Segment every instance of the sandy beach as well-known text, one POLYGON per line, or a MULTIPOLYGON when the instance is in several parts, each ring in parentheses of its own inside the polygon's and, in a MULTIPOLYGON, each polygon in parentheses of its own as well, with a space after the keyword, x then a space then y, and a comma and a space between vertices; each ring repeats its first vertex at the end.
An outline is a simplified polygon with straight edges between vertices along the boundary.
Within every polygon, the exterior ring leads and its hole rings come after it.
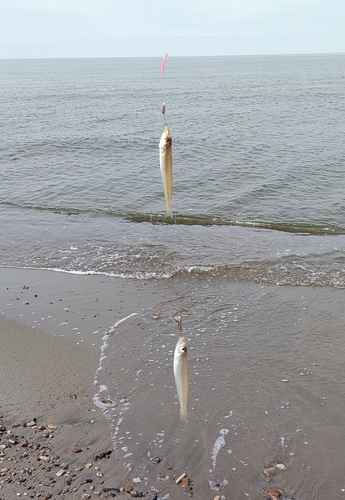
POLYGON ((121 489, 127 488, 126 496, 148 496, 148 488, 126 481, 127 473, 113 451, 108 421, 93 402, 95 373, 98 367, 103 334, 118 318, 130 313, 146 295, 146 285, 134 283, 129 286, 122 281, 112 279, 113 296, 109 296, 109 281, 103 276, 80 276, 44 271, 1 269, 0 314, 0 374, 3 381, 0 403, 0 500, 9 500, 20 497, 35 498, 106 498, 121 494, 121 489), (129 289, 133 295, 128 296, 129 289))
POLYGON ((205 500, 232 500, 244 498, 278 500, 301 500, 305 498, 339 498, 344 491, 342 458, 344 442, 343 419, 343 290, 312 287, 278 287, 220 280, 214 284, 205 279, 147 280, 122 279, 101 275, 81 275, 42 270, 0 269, 0 374, 3 381, 0 400, 0 500, 10 500, 20 497, 47 499, 52 498, 119 498, 142 497, 160 500, 194 498, 205 500), (188 342, 189 383, 188 423, 181 422, 172 365, 178 332, 174 314, 183 316, 183 330, 188 342), (177 486, 176 481, 183 472, 187 475, 177 486))

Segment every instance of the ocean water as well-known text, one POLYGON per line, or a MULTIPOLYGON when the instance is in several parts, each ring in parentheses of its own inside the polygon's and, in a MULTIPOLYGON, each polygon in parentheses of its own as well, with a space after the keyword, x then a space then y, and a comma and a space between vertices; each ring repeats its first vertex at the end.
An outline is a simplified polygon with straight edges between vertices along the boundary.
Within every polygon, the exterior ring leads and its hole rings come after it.
MULTIPOLYGON (((163 453, 166 463, 189 470, 200 498, 211 498, 215 486, 225 498, 262 498, 267 487, 281 487, 286 498, 342 498, 345 494, 342 452, 345 442, 343 422, 344 370, 345 204, 344 197, 345 55, 328 55, 185 58, 168 57, 164 79, 160 75, 161 59, 18 60, 0 61, 0 267, 40 269, 154 281, 159 291, 155 310, 165 321, 152 321, 152 310, 145 311, 133 301, 132 315, 120 319, 106 331, 95 392, 113 401, 113 406, 102 408, 109 419, 114 445, 129 474, 146 474, 150 455, 163 453), (171 367, 177 332, 173 317, 181 313, 189 346, 190 386, 190 422, 180 425, 171 367), (161 110, 164 101, 173 139, 173 219, 165 219, 165 203, 159 167, 158 145, 164 122, 161 110), (267 479, 262 469, 283 462, 286 471, 267 479)), ((160 485, 162 498, 180 498, 167 487, 160 485)))
POLYGON ((0 221, 1 227, 0 264, 4 266, 50 268, 82 272, 97 272, 136 277, 165 277, 192 271, 273 283, 310 284, 343 286, 344 190, 343 172, 344 158, 343 140, 345 99, 343 94, 345 56, 341 55, 303 56, 183 58, 168 58, 165 78, 160 77, 160 59, 18 60, 1 61, 0 95, 2 112, 0 119, 0 221), (164 220, 165 206, 158 157, 158 144, 163 127, 162 102, 166 104, 167 121, 172 131, 174 163, 173 220, 164 220))

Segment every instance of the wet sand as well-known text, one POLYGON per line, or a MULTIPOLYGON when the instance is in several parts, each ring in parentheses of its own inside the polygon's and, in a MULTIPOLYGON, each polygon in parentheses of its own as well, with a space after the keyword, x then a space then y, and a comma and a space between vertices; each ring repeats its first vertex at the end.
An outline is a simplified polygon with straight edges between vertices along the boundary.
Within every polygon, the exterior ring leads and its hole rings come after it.
POLYGON ((100 410, 93 404, 95 373, 98 367, 103 334, 118 319, 141 307, 149 307, 153 289, 147 294, 147 285, 113 279, 109 280, 103 276, 79 276, 43 271, 0 269, 0 375, 3 382, 0 403, 0 500, 8 500, 22 496, 29 498, 86 498, 93 497, 108 498, 119 494, 119 488, 134 489, 125 496, 148 496, 148 488, 128 481, 127 474, 112 447, 109 423, 100 410))
POLYGON ((31 498, 83 498, 140 497, 178 500, 193 496, 202 500, 253 498, 306 499, 341 498, 345 491, 342 460, 344 444, 343 417, 344 344, 343 339, 343 290, 313 287, 279 287, 221 280, 212 282, 198 278, 140 281, 93 275, 74 275, 58 272, 9 269, 0 269, 0 374, 3 381, 0 403, 0 500, 11 500, 20 496, 31 498), (181 426, 172 370, 172 358, 177 336, 176 313, 181 314, 189 347, 190 378, 189 423, 181 426), (106 400, 102 407, 94 403, 95 393, 106 400), (183 472, 188 473, 182 486, 174 483, 183 472), (150 461, 158 455, 162 462, 150 461), (286 469, 275 469, 280 462, 286 469), (129 492, 118 491, 126 486, 129 492))

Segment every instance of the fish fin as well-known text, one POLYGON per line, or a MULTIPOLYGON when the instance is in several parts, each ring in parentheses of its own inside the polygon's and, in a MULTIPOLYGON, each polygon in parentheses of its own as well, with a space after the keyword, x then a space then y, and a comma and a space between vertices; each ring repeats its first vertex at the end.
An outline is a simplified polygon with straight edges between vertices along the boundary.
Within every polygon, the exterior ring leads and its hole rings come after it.
POLYGON ((167 208, 166 211, 166 217, 168 218, 172 218, 173 216, 172 212, 172 208, 167 208))
POLYGON ((180 420, 181 422, 185 422, 188 423, 188 415, 187 410, 180 409, 180 420))

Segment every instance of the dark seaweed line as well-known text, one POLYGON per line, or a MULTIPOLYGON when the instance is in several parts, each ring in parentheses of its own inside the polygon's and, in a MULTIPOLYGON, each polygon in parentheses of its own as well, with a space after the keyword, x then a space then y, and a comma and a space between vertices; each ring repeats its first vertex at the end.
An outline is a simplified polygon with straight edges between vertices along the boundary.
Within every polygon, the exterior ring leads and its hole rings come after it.
POLYGON ((306 222, 297 223, 289 222, 248 221, 232 220, 220 217, 204 216, 185 216, 182 214, 177 214, 172 218, 168 218, 164 216, 145 214, 132 214, 130 215, 123 215, 125 219, 130 221, 139 223, 144 222, 149 222, 153 224, 200 225, 201 226, 235 226, 260 229, 272 230, 293 233, 300 233, 310 235, 334 235, 345 234, 345 228, 337 225, 317 224, 306 222))
POLYGON ((312 222, 291 222, 257 221, 234 220, 219 216, 205 215, 187 215, 176 213, 172 218, 168 218, 163 215, 156 214, 134 213, 113 210, 91 209, 83 209, 71 207, 46 207, 37 205, 23 204, 19 204, 5 201, 0 203, 1 206, 6 207, 6 206, 17 209, 34 210, 66 215, 79 215, 88 213, 93 215, 118 217, 130 222, 172 225, 195 225, 208 227, 213 226, 235 226, 248 228, 269 230, 310 235, 338 235, 345 234, 345 227, 334 224, 316 224, 312 222))

